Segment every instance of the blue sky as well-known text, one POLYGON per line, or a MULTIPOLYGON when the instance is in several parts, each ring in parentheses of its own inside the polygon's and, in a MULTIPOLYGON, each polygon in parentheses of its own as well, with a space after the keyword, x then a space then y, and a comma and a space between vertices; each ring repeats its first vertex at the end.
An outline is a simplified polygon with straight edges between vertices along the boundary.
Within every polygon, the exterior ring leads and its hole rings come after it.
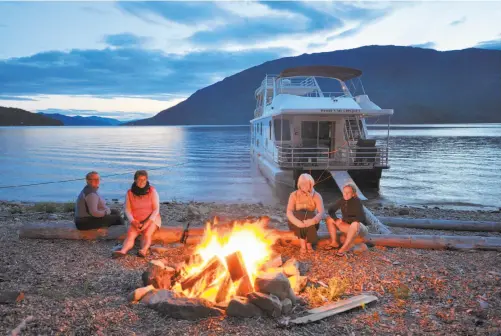
POLYGON ((475 47, 501 50, 501 25, 497 22, 501 14, 501 2, 404 1, 394 2, 287 1, 151 2, 110 1, 104 2, 52 2, 36 1, 32 2, 0 2, 0 106, 12 106, 34 111, 62 112, 66 114, 98 115, 126 120, 148 117, 185 99, 195 91, 249 67, 280 57, 353 48, 368 45, 393 45, 416 46, 441 50, 453 50, 475 47))

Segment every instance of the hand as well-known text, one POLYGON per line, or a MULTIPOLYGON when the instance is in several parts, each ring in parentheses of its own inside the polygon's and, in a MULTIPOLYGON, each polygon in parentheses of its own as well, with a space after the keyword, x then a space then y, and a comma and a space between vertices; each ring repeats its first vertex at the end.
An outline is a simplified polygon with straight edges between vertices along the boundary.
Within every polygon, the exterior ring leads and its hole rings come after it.
POLYGON ((152 225, 153 221, 150 219, 147 220, 147 221, 143 223, 141 229, 139 230, 143 231, 147 229, 152 225))
POLYGON ((134 220, 131 221, 131 226, 139 230, 140 224, 141 226, 140 222, 134 219, 134 220))
POLYGON ((315 225, 315 223, 313 219, 308 219, 304 221, 305 227, 309 227, 310 226, 315 225))

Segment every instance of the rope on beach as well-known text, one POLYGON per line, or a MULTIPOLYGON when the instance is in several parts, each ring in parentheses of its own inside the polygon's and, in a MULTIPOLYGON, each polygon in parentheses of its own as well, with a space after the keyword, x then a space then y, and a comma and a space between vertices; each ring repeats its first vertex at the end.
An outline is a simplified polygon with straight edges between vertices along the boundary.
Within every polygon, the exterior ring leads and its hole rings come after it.
MULTIPOLYGON (((0 186, 0 189, 16 188, 23 187, 36 186, 52 184, 71 182, 79 181, 83 181, 86 179, 84 178, 76 178, 74 179, 63 180, 55 181, 51 181, 34 183, 28 184, 0 186)), ((165 169, 184 165, 186 163, 180 163, 178 164, 177 164, 148 169, 148 171, 165 169)), ((126 172, 118 173, 105 175, 101 175, 101 177, 111 177, 125 175, 132 174, 136 171, 128 171, 126 172)))

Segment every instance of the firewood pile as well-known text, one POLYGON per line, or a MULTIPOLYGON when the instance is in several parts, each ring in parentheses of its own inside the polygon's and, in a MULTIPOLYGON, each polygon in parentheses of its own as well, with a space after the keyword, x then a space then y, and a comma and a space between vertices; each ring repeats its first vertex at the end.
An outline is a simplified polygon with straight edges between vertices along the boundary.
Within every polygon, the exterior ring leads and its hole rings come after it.
POLYGON ((297 296, 306 286, 308 277, 300 274, 298 261, 292 257, 284 263, 281 255, 272 255, 268 261, 261 265, 258 274, 253 282, 243 262, 242 252, 238 251, 227 256, 224 261, 215 256, 203 265, 197 272, 187 275, 187 268, 200 261, 200 255, 189 256, 184 263, 171 265, 167 260, 163 259, 151 261, 142 277, 145 287, 136 289, 128 298, 134 302, 140 302, 168 316, 184 319, 194 319, 212 316, 219 316, 224 315, 242 317, 265 316, 276 317, 289 314, 295 305, 299 304, 297 296))

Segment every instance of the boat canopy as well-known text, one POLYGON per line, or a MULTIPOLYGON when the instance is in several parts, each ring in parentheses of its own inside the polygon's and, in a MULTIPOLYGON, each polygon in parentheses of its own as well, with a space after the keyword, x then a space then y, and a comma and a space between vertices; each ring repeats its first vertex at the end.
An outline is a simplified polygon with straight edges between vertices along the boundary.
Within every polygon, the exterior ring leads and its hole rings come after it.
POLYGON ((285 77, 309 77, 307 76, 320 77, 335 78, 340 80, 345 81, 358 77, 362 75, 362 71, 357 69, 345 67, 322 65, 317 65, 313 66, 305 66, 290 68, 286 69, 280 73, 278 77, 284 78, 285 77))

